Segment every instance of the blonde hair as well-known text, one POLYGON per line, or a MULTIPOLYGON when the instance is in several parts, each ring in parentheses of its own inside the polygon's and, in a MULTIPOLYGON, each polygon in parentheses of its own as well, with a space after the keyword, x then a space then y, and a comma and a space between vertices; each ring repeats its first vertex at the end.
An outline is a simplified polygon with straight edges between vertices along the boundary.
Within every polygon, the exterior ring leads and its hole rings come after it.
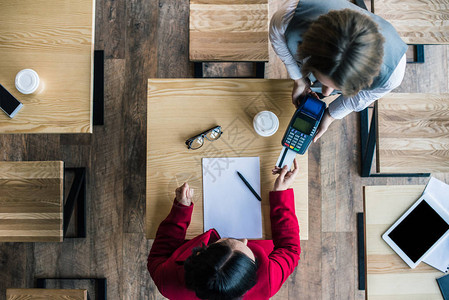
POLYGON ((353 96, 363 89, 369 87, 372 83, 374 78, 379 74, 383 56, 383 46, 384 38, 379 32, 377 25, 372 19, 365 15, 349 9, 330 11, 330 12, 321 16, 315 21, 311 25, 303 36, 303 42, 298 48, 298 55, 300 59, 308 58, 302 67, 301 71, 304 76, 308 76, 312 72, 317 71, 331 79, 337 87, 341 89, 344 95, 349 96, 353 96))

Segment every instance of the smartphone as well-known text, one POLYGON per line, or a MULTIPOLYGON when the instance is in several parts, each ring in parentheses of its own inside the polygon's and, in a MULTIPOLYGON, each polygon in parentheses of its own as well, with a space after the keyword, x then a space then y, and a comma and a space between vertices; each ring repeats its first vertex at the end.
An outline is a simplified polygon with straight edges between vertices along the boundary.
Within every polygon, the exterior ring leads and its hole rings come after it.
POLYGON ((0 84, 0 108, 11 118, 13 118, 21 108, 24 105, 11 94, 0 84))

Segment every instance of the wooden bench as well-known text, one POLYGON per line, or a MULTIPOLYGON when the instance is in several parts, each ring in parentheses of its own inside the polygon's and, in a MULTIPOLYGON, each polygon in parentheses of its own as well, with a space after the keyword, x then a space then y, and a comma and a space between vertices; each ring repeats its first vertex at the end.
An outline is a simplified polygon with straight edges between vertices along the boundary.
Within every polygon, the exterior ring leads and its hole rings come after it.
POLYGON ((35 288, 42 289, 71 289, 69 290, 76 289, 87 290, 87 293, 90 300, 107 300, 107 278, 72 278, 36 278, 35 281, 36 283, 35 288))
POLYGON ((441 172, 449 172, 449 94, 428 94, 392 93, 378 101, 378 155, 377 164, 379 173, 399 173, 403 172, 418 173, 441 172))
POLYGON ((445 275, 424 263, 420 263, 415 269, 411 269, 383 240, 381 236, 421 195, 426 186, 410 186, 364 186, 364 195, 365 233, 366 265, 366 296, 369 300, 392 299, 442 299, 440 291, 435 279, 445 275))
POLYGON ((373 12, 386 20, 392 24, 398 32, 402 39, 408 44, 449 44, 449 7, 446 0, 372 0, 373 12))
POLYGON ((87 300, 87 290, 67 289, 6 289, 6 299, 9 300, 87 300))
POLYGON ((190 0, 189 55, 191 61, 268 61, 268 0, 190 0))
POLYGON ((449 172, 449 94, 407 93, 390 93, 378 101, 375 107, 370 130, 367 129, 367 121, 368 117, 366 112, 361 112, 362 150, 362 176, 368 176, 372 161, 367 154, 373 155, 376 146, 376 175, 387 176, 401 174, 406 175, 427 176, 432 172, 449 172))
POLYGON ((77 210, 73 237, 82 238, 86 237, 85 198, 85 168, 64 168, 63 161, 28 161, 12 162, 2 161, 0 165, 0 242, 61 242, 67 234, 72 215, 77 210), (65 172, 75 172, 65 203, 63 199, 64 195, 64 177, 65 172))
POLYGON ((0 162, 0 241, 19 242, 59 242, 63 240, 63 186, 64 170, 62 161, 45 161, 43 162, 0 162))
POLYGON ((268 24, 268 0, 190 0, 189 29, 189 59, 194 62, 195 78, 208 77, 222 77, 223 73, 233 77, 249 77, 264 78, 265 72, 265 64, 269 59, 268 24))

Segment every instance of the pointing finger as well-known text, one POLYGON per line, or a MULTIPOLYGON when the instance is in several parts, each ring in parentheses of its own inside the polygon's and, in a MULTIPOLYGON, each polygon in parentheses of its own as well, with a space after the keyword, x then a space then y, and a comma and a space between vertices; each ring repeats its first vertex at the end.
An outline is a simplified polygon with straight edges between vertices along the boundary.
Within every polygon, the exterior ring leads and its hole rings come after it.
POLYGON ((295 158, 293 162, 294 164, 294 169, 292 173, 295 175, 299 172, 298 164, 296 158, 295 158))

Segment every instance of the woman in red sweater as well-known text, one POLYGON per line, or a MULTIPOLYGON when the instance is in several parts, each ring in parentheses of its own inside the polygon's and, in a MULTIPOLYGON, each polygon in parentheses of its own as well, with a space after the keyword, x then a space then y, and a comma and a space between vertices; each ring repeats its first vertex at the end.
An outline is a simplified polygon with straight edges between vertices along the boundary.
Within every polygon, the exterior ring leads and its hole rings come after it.
POLYGON ((295 159, 293 171, 289 171, 286 167, 282 169, 277 168, 273 170, 273 174, 279 174, 270 193, 270 215, 273 240, 253 240, 221 239, 218 233, 212 229, 190 240, 185 240, 186 231, 189 225, 193 208, 193 191, 186 182, 176 190, 176 196, 171 211, 167 217, 160 225, 148 258, 148 269, 161 294, 170 299, 267 299, 274 295, 294 270, 298 263, 300 251, 299 226, 295 213, 295 208, 293 190, 289 188, 298 173, 298 167, 295 159))

